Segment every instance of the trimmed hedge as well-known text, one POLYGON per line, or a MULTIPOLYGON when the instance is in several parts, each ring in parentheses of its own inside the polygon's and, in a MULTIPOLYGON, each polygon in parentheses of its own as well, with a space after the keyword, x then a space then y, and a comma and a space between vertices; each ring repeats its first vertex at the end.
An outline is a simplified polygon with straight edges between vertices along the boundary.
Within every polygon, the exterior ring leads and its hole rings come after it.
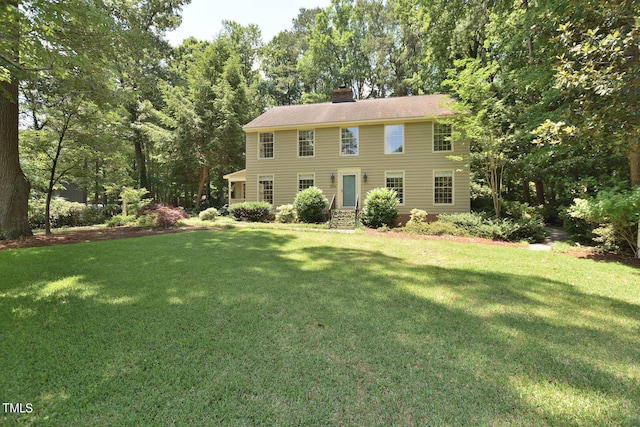
POLYGON ((229 206, 228 211, 231 216, 238 220, 253 222, 264 222, 268 220, 274 207, 269 202, 245 202, 243 203, 236 203, 229 206))

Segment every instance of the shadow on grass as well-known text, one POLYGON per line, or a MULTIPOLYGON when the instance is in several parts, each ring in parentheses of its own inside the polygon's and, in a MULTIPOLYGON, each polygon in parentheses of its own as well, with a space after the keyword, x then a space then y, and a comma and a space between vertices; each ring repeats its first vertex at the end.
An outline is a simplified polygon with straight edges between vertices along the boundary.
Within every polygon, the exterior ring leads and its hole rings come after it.
POLYGON ((639 423, 640 307, 616 300, 583 293, 572 285, 539 277, 416 264, 381 252, 303 241, 305 234, 229 230, 153 237, 131 241, 69 246, 0 254, 0 298, 2 382, 1 398, 34 403, 34 413, 24 415, 4 414, 4 418, 33 422, 82 420, 91 424, 242 424, 473 425, 502 424, 533 425, 631 425, 639 423))

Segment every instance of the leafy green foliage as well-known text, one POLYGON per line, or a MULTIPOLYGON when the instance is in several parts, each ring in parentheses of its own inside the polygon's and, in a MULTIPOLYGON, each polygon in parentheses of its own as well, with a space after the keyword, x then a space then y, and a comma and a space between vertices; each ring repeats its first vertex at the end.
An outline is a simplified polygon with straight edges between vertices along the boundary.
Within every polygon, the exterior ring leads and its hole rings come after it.
POLYGON ((199 219, 203 220, 204 221, 215 221, 219 214, 216 208, 212 207, 202 211, 198 214, 199 219))
POLYGON ((417 225, 418 224, 422 224, 426 222, 428 217, 428 213, 424 210, 423 210, 415 208, 410 211, 410 219, 407 224, 408 225, 409 223, 417 225))
POLYGON ((130 187, 124 187, 120 193, 120 199, 123 204, 123 213, 125 216, 132 212, 136 212, 145 204, 150 200, 144 197, 148 194, 148 190, 146 188, 142 188, 138 189, 130 187))
POLYGON ((117 214, 107 220, 106 223, 107 227, 129 226, 133 226, 138 225, 138 218, 135 214, 129 215, 121 214, 117 214))
POLYGON ((236 203, 229 206, 228 211, 230 215, 239 220, 254 222, 263 222, 268 220, 274 207, 269 202, 245 202, 243 203, 236 203))
POLYGON ((366 196, 360 218, 363 224, 368 227, 377 228, 385 225, 389 227, 393 226, 398 215, 397 207, 398 203, 397 193, 393 190, 385 188, 376 188, 369 191, 366 196))
MULTIPOLYGON (((430 224, 441 223, 451 224, 456 230, 462 230, 465 235, 495 240, 510 241, 520 241, 525 240, 529 242, 538 242, 543 240, 545 235, 543 228, 544 224, 540 217, 530 216, 526 215, 520 218, 495 218, 483 213, 460 213, 456 214, 439 214, 438 221, 430 224)), ((424 230, 429 230, 428 223, 424 230)))
POLYGON ((610 235, 614 234, 615 238, 607 238, 607 242, 617 241, 622 243, 636 255, 638 251, 637 241, 638 223, 640 219, 640 185, 633 190, 625 189, 601 190, 595 198, 576 198, 568 211, 571 216, 582 219, 594 225, 608 226, 611 230, 604 230, 604 234, 610 235))
POLYGON ((422 222, 409 222, 403 227, 403 231, 408 234, 419 235, 433 235, 442 236, 442 235, 466 237, 472 235, 464 229, 452 223, 441 221, 435 221, 430 223, 422 222))
POLYGON ((282 223, 292 223, 296 222, 298 218, 296 210, 294 204, 285 204, 287 205, 282 205, 276 208, 275 221, 282 223))
MULTIPOLYGON (((51 200, 49 213, 50 217, 50 224, 51 228, 84 226, 100 224, 106 220, 106 216, 103 208, 92 206, 88 206, 82 203, 70 202, 60 198, 54 198, 51 200)), ((40 199, 31 199, 29 205, 29 224, 32 229, 44 229, 46 222, 46 210, 45 201, 40 199)))
POLYGON ((328 208, 329 202, 322 190, 316 187, 310 187, 297 193, 293 204, 298 217, 299 221, 306 223, 318 223, 323 222, 324 209, 328 208))

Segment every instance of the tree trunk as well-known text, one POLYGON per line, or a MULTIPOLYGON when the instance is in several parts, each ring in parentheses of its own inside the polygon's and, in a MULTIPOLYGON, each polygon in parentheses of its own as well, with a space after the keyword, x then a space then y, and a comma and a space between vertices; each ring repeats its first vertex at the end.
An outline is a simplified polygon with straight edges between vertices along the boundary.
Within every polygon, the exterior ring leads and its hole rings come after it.
POLYGON ((524 202, 530 205, 531 205, 531 196, 529 186, 529 182, 530 181, 523 177, 522 186, 524 202))
POLYGON ((142 135, 138 130, 134 130, 134 144, 136 159, 136 163, 138 174, 138 180, 139 188, 147 188, 148 184, 147 182, 146 163, 142 145, 142 135))
POLYGON ((137 103, 129 104, 128 110, 130 115, 129 119, 133 130, 133 140, 135 153, 136 169, 138 176, 138 184, 139 188, 148 188, 147 172, 146 167, 146 160, 143 148, 143 136, 141 131, 137 128, 136 124, 138 117, 137 103))
POLYGON ((18 80, 12 77, 11 82, 0 82, 0 238, 13 239, 32 235, 28 221, 28 200, 30 185, 20 166, 18 143, 18 80))
POLYGON ((196 208, 199 208, 201 203, 204 185, 206 179, 208 175, 208 167, 206 166, 202 166, 199 183, 198 189, 198 193, 196 203, 196 208))
POLYGON ((545 203, 545 198, 544 185, 542 180, 538 178, 533 182, 535 183, 536 195, 536 201, 538 205, 544 205, 545 203))
POLYGON ((56 181, 56 176, 55 178, 58 163, 62 149, 62 146, 65 132, 63 131, 61 136, 59 138, 56 153, 54 159, 53 157, 52 166, 50 172, 50 176, 46 199, 45 212, 45 235, 51 235, 50 212, 50 208, 52 197, 53 191, 56 181))
POLYGON ((629 153, 630 171, 630 176, 632 188, 640 184, 640 138, 636 138, 635 142, 632 142, 629 153))

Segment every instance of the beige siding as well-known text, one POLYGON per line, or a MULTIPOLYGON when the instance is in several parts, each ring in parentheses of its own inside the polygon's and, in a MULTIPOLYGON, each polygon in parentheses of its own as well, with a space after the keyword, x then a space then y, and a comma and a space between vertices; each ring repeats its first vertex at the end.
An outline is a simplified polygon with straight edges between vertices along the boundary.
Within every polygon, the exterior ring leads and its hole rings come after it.
POLYGON ((359 126, 359 154, 355 156, 340 156, 340 128, 315 128, 315 157, 298 157, 297 130, 274 131, 274 159, 258 159, 258 132, 247 133, 247 173, 246 194, 247 200, 258 200, 258 176, 274 174, 274 206, 290 203, 294 200, 298 184, 297 179, 299 174, 315 174, 315 185, 322 189, 329 200, 339 189, 339 170, 350 169, 359 171, 359 193, 361 203, 367 191, 386 185, 385 172, 404 172, 404 205, 399 207, 400 213, 407 213, 414 208, 424 209, 429 213, 469 212, 470 206, 470 185, 468 163, 468 145, 456 142, 452 153, 432 153, 432 121, 404 124, 404 154, 385 154, 384 124, 359 126), (448 170, 454 172, 454 205, 435 205, 433 201, 434 170, 448 170), (451 160, 448 156, 463 156, 463 161, 451 160), (366 184, 362 178, 365 172, 368 178, 366 184), (333 173, 336 178, 333 184, 330 178, 333 173))

